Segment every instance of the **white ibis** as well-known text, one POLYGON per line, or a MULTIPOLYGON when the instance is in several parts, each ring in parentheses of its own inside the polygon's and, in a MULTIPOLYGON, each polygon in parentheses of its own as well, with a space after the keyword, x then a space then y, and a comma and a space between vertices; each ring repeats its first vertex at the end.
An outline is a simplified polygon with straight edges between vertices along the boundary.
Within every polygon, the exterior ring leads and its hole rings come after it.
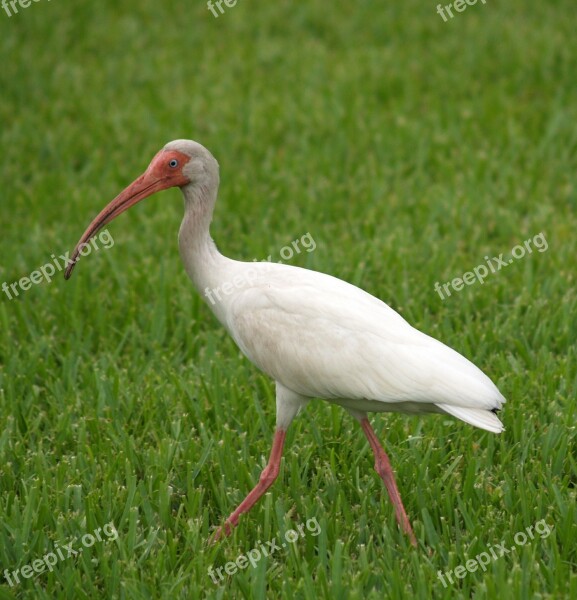
POLYGON ((182 190, 185 212, 179 234, 179 249, 186 271, 198 291, 221 289, 229 290, 208 305, 246 356, 276 382, 276 428, 270 458, 256 486, 216 532, 215 538, 230 534, 242 514, 247 512, 262 497, 278 476, 286 431, 293 419, 312 398, 321 398, 344 407, 360 424, 375 456, 375 469, 383 481, 395 510, 397 521, 414 546, 417 542, 403 505, 389 460, 367 418, 367 412, 444 413, 487 431, 498 433, 504 429, 495 413, 506 401, 493 382, 477 367, 451 348, 415 329, 386 304, 359 288, 329 275, 283 264, 244 262, 228 259, 219 252, 209 232, 219 184, 219 164, 208 150, 194 141, 177 140, 169 143, 155 156, 146 171, 105 207, 84 232, 75 249, 65 274, 69 278, 83 245, 105 225, 133 205, 156 192, 177 186, 182 190))

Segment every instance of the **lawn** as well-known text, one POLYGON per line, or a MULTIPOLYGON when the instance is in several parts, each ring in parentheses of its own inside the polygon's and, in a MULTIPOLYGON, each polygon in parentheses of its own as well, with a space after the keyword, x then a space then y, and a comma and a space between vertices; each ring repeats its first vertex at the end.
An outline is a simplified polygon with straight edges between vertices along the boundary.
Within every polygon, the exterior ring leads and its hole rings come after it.
POLYGON ((576 235, 577 227, 577 50, 573 0, 480 2, 444 21, 432 1, 257 3, 241 0, 215 18, 205 3, 140 0, 84 2, 38 1, 10 16, 0 8, 1 265, 0 340, 0 599, 288 598, 311 599, 577 598, 577 351, 576 235), (274 384, 243 357, 185 275, 176 242, 183 207, 179 190, 169 190, 139 205, 107 227, 113 243, 92 252, 67 282, 58 270, 50 280, 9 288, 71 249, 97 212, 145 169, 155 152, 174 138, 193 138, 208 147, 220 162, 221 186, 212 233, 222 252, 240 260, 280 259, 282 249, 308 233, 315 250, 296 253, 285 262, 333 274, 383 299, 416 327, 463 353, 490 376, 508 400, 500 415, 507 431, 497 436, 444 416, 376 415, 371 420, 390 457, 420 546, 414 550, 399 529, 361 429, 344 410, 316 399, 290 428, 279 480, 226 541, 209 546, 211 534, 256 482, 268 458, 275 424, 274 384), (480 265, 496 265, 498 256, 507 264, 479 280, 457 283, 480 265), (450 297, 434 289, 449 282, 450 297))

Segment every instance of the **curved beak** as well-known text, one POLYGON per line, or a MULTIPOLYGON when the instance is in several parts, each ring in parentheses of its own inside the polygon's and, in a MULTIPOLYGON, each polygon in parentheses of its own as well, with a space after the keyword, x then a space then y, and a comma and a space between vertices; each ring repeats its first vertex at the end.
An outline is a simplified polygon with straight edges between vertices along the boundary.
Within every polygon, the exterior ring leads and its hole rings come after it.
POLYGON ((104 227, 108 223, 132 206, 155 193, 173 186, 174 182, 169 178, 160 178, 152 173, 149 169, 125 189, 100 212, 88 227, 76 245, 64 274, 65 279, 69 279, 73 269, 80 257, 80 251, 86 243, 104 227))

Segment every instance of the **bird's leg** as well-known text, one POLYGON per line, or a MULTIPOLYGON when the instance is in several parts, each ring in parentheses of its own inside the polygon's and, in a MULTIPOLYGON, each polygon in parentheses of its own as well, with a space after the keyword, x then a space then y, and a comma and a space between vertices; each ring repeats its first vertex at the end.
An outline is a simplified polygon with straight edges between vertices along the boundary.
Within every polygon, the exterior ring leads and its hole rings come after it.
POLYGON ((417 541, 406 513, 396 484, 394 474, 388 457, 378 440, 367 417, 366 416, 360 420, 361 426, 367 438, 375 456, 375 469, 383 481, 395 510, 397 520, 400 526, 408 536, 413 546, 417 546, 417 541))
POLYGON ((223 526, 218 528, 213 537, 212 542, 218 541, 221 537, 230 535, 234 527, 237 526, 240 515, 249 511, 254 505, 267 491, 276 479, 279 473, 282 454, 286 434, 286 430, 277 427, 275 434, 272 448, 268 463, 262 472, 258 483, 237 508, 228 518, 223 526))

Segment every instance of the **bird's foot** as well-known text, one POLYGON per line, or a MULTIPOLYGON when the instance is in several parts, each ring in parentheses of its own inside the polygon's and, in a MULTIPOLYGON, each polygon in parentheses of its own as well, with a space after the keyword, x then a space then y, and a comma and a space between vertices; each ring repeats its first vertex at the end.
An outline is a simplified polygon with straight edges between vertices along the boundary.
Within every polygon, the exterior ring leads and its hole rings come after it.
POLYGON ((413 547, 417 547, 418 545, 416 537, 414 533, 411 525, 408 519, 405 514, 405 520, 399 522, 400 525, 404 532, 409 538, 410 542, 413 547))
POLYGON ((221 540, 226 537, 230 536, 236 524, 232 523, 231 521, 227 520, 222 526, 218 527, 210 539, 210 544, 213 545, 221 540))

